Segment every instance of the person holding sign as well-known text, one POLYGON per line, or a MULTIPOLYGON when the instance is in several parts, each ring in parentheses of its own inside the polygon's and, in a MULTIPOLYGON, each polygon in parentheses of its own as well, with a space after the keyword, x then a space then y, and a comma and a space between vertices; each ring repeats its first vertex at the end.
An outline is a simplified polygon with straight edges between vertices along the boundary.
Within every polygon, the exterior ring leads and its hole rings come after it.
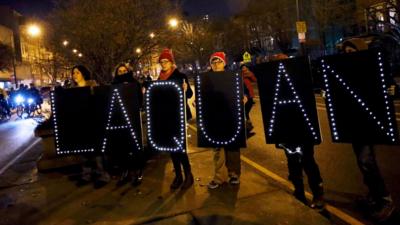
MULTIPOLYGON (((295 198, 307 205, 308 203, 305 194, 303 176, 303 169, 306 174, 308 179, 308 183, 313 195, 313 199, 310 205, 311 208, 319 210, 323 210, 325 204, 323 196, 324 194, 322 178, 320 174, 319 166, 315 160, 314 155, 314 144, 310 142, 306 141, 298 141, 301 143, 282 143, 276 144, 276 147, 284 149, 285 155, 287 160, 288 174, 288 178, 292 183, 294 187, 294 192, 293 194, 295 198)), ((282 53, 273 55, 270 59, 272 61, 283 60, 288 59, 288 56, 282 53)))
POLYGON ((248 98, 248 100, 245 105, 246 124, 247 134, 247 138, 251 137, 251 136, 255 135, 255 133, 250 131, 252 131, 254 127, 251 121, 249 116, 251 109, 255 103, 253 99, 255 95, 254 94, 254 90, 252 84, 252 83, 257 81, 257 80, 254 74, 249 69, 244 63, 240 68, 241 68, 241 73, 244 84, 246 87, 249 93, 248 98))
MULTIPOLYGON (((240 147, 224 147, 224 149, 218 148, 214 149, 214 155, 213 159, 214 165, 214 177, 212 181, 208 185, 208 189, 215 189, 221 186, 225 182, 226 178, 226 174, 224 166, 227 168, 228 174, 228 180, 229 184, 234 185, 240 184, 241 166, 240 151, 240 147)), ((216 52, 210 56, 210 60, 211 68, 213 72, 221 72, 225 71, 226 61, 225 52, 216 52)), ((248 99, 246 95, 245 94, 244 98, 245 105, 248 99)))
MULTIPOLYGON (((118 157, 120 163, 121 173, 120 177, 117 183, 117 186, 121 186, 127 183, 131 180, 134 187, 140 185, 143 179, 143 171, 145 164, 145 158, 142 152, 138 152, 132 155, 128 154, 123 154, 118 157)), ((121 63, 116 67, 112 84, 116 85, 117 84, 127 84, 131 83, 136 84, 136 86, 139 98, 138 101, 141 105, 143 99, 142 94, 141 88, 139 82, 133 77, 133 73, 131 69, 125 64, 121 63)), ((127 143, 119 143, 119 148, 124 148, 128 153, 129 146, 123 145, 127 143)))
MULTIPOLYGON (((187 100, 193 96, 193 92, 189 85, 188 79, 186 75, 180 72, 176 67, 174 63, 174 58, 171 49, 164 49, 159 58, 159 62, 162 68, 158 80, 166 80, 173 81, 179 84, 181 84, 186 96, 186 121, 192 118, 191 112, 188 103, 187 105, 187 100)), ((187 153, 174 152, 170 154, 173 164, 175 172, 175 177, 170 187, 172 189, 176 189, 180 187, 183 189, 187 189, 193 184, 194 180, 191 170, 191 167, 187 153), (182 171, 182 166, 184 171, 183 172, 185 176, 185 180, 183 180, 182 171)))
MULTIPOLYGON (((82 166, 82 173, 80 178, 78 181, 77 185, 80 186, 87 184, 92 180, 92 176, 97 178, 94 182, 94 187, 97 188, 103 187, 105 185, 111 180, 109 173, 105 169, 105 160, 104 156, 96 155, 98 156, 84 156, 85 160, 84 164, 82 166)), ((76 87, 96 86, 97 85, 95 81, 90 79, 91 75, 89 70, 85 66, 81 65, 77 65, 72 68, 72 76, 75 88, 76 87)))
MULTIPOLYGON (((358 166, 361 172, 363 177, 364 183, 368 188, 369 192, 365 198, 359 200, 360 203, 366 206, 369 211, 370 211, 373 218, 381 222, 386 220, 392 215, 395 210, 395 207, 391 195, 386 186, 383 178, 380 172, 377 162, 375 154, 375 146, 372 144, 367 144, 367 140, 365 143, 352 143, 352 147, 356 157, 358 166)), ((345 53, 349 53, 356 52, 360 50, 364 50, 369 47, 364 43, 363 45, 359 44, 357 45, 349 41, 342 44, 342 51, 345 53)), ((389 95, 394 95, 393 86, 390 86, 387 91, 389 95)))

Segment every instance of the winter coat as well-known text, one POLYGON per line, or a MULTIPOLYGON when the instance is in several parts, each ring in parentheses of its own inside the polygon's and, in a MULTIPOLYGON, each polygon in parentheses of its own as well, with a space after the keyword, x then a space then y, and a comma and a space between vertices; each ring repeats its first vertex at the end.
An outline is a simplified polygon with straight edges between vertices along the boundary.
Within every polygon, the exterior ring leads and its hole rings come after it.
POLYGON ((184 79, 188 87, 186 93, 186 108, 187 120, 191 119, 192 117, 192 116, 188 102, 188 98, 189 99, 193 96, 193 92, 188 81, 188 79, 186 75, 178 71, 180 70, 176 69, 175 69, 173 73, 169 76, 167 80, 169 81, 173 81, 182 86, 183 85, 183 81, 184 79))

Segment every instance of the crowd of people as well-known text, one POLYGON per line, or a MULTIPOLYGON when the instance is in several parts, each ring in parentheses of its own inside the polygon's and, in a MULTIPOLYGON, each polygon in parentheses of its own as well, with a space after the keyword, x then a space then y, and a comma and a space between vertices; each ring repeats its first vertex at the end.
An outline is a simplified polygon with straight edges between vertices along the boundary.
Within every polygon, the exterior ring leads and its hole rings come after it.
MULTIPOLYGON (((314 145, 310 143, 301 143, 293 144, 281 143, 276 147, 284 149, 287 160, 289 179, 294 185, 294 197, 314 209, 323 210, 325 206, 323 183, 319 168, 314 156, 314 145), (303 179, 303 169, 308 177, 308 183, 313 195, 312 202, 308 202, 305 196, 305 191, 303 179)), ((125 151, 120 151, 126 153, 119 156, 115 160, 104 154, 89 157, 85 157, 80 178, 77 184, 82 185, 93 182, 98 189, 111 181, 108 169, 114 160, 118 161, 119 180, 116 185, 121 186, 130 182, 135 186, 140 185, 143 179, 143 171, 146 164, 146 156, 140 153, 129 155, 125 151)), ((354 151, 357 157, 358 164, 364 178, 364 182, 369 189, 369 195, 360 201, 366 205, 371 212, 372 216, 378 220, 382 221, 390 217, 394 210, 394 204, 381 176, 375 158, 373 146, 353 142, 354 151)), ((213 148, 213 158, 214 176, 208 185, 208 189, 218 189, 222 184, 239 185, 241 172, 240 147, 235 147, 213 148)), ((193 96, 193 91, 190 86, 187 76, 176 67, 175 60, 171 50, 166 48, 160 55, 158 60, 162 70, 157 79, 177 82, 186 93, 186 101, 193 96)), ((185 189, 190 188, 194 182, 190 161, 187 153, 170 153, 171 160, 174 168, 175 176, 170 185, 173 190, 180 188, 185 189)), ((244 96, 242 100, 245 107, 245 114, 248 139, 254 135, 250 112, 255 103, 254 96, 253 83, 257 80, 250 65, 243 64, 240 68, 244 85, 244 96)), ((151 80, 139 81, 133 76, 132 68, 126 64, 120 64, 115 69, 112 84, 119 84, 128 83, 137 85, 141 102, 146 91, 147 83, 151 80)), ((64 87, 81 87, 97 85, 86 67, 79 65, 72 68, 72 82, 64 87)), ((215 52, 209 58, 210 70, 216 73, 225 71, 228 63, 224 52, 215 52)), ((288 57, 283 54, 277 54, 270 60, 281 60, 288 57)), ((186 117, 189 121, 192 117, 189 105, 187 103, 186 117)), ((127 149, 123 142, 115 148, 127 149)))
POLYGON ((20 84, 18 89, 10 88, 11 89, 7 91, 4 89, 0 88, 0 109, 1 107, 0 113, 1 113, 5 114, 2 116, 11 117, 12 112, 12 109, 14 109, 20 104, 26 107, 27 102, 25 102, 25 100, 32 99, 33 103, 39 107, 40 108, 43 103, 43 98, 38 88, 32 83, 29 84, 31 85, 20 84), (16 99, 18 95, 19 99, 16 99))

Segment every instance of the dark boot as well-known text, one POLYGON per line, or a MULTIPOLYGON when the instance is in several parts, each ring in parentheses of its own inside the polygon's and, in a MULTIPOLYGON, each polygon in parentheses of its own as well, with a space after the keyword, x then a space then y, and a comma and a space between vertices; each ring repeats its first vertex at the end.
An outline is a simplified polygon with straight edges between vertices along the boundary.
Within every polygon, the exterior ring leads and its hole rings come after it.
POLYGON ((323 184, 321 181, 321 183, 314 185, 311 187, 310 187, 312 191, 313 195, 313 199, 311 204, 310 207, 317 210, 323 210, 325 206, 325 202, 323 197, 324 195, 323 184))
POLYGON ((181 188, 184 189, 186 189, 193 185, 194 181, 193 175, 192 175, 191 171, 187 171, 189 172, 185 172, 185 179, 181 188))
POLYGON ((179 188, 182 184, 183 183, 183 179, 181 174, 179 175, 177 174, 172 183, 170 186, 170 188, 174 190, 179 188))
POLYGON ((308 204, 307 200, 305 196, 304 185, 303 186, 303 181, 294 181, 293 184, 295 189, 293 194, 296 199, 297 199, 306 205, 308 204))

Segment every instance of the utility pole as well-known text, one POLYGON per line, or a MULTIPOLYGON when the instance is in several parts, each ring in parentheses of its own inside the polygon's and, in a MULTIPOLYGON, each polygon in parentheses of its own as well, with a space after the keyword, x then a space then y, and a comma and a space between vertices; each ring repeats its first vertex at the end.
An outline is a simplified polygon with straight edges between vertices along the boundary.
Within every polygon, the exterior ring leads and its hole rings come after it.
POLYGON ((12 60, 13 68, 14 78, 15 88, 17 88, 18 87, 17 76, 16 64, 15 53, 14 35, 13 31, 11 37, 11 42, 10 42, 12 50, 12 60))

